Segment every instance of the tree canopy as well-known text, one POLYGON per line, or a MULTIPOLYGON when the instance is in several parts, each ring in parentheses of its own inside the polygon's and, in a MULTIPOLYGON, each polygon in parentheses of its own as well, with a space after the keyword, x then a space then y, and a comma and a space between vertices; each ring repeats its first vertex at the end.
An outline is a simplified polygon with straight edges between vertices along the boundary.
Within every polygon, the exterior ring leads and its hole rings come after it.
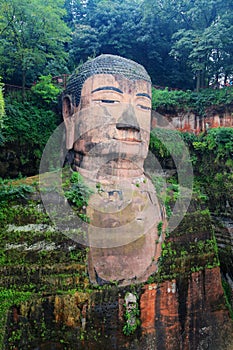
POLYGON ((210 83, 215 84, 221 81, 229 81, 233 75, 233 46, 231 42, 233 34, 233 4, 231 0, 169 0, 109 0, 30 0, 2 0, 0 6, 0 73, 5 83, 21 84, 30 86, 39 76, 52 75, 57 75, 70 72, 81 63, 102 53, 107 53, 121 55, 134 60, 145 66, 152 78, 153 84, 188 89, 207 87, 210 83))
POLYGON ((40 75, 51 73, 54 74, 65 70, 67 65, 67 56, 64 45, 69 39, 69 29, 63 19, 65 12, 63 0, 29 0, 2 0, 0 7, 0 68, 0 72, 5 82, 13 82, 16 84, 20 84, 24 87, 26 83, 31 83, 40 75))

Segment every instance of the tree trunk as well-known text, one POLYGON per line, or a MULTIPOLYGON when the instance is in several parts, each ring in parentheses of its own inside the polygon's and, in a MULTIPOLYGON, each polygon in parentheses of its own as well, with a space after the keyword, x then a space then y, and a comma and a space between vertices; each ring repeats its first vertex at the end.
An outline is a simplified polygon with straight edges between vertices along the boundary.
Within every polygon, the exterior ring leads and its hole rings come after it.
POLYGON ((205 70, 202 70, 201 73, 201 83, 200 87, 203 88, 205 88, 206 84, 205 86, 205 70))
POLYGON ((199 70, 197 71, 196 86, 196 91, 199 92, 200 91, 201 77, 201 71, 199 70))
POLYGON ((226 85, 228 76, 228 73, 225 73, 224 80, 224 85, 226 85))
POLYGON ((22 96, 24 102, 25 96, 25 92, 26 78, 26 70, 23 70, 22 73, 22 96))

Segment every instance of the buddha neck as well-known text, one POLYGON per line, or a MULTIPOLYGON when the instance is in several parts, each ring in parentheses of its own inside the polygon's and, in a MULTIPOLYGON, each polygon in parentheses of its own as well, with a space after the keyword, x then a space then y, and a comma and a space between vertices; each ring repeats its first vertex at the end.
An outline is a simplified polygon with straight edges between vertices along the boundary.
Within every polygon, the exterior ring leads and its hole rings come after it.
POLYGON ((144 172, 143 166, 144 160, 138 161, 137 159, 137 164, 129 159, 125 159, 121 158, 108 160, 107 156, 100 155, 99 157, 90 157, 87 155, 81 156, 77 153, 75 153, 73 168, 74 170, 80 172, 81 176, 82 175, 90 180, 99 181, 100 183, 102 179, 104 182, 107 178, 111 182, 118 182, 122 179, 133 179, 138 177, 143 176, 144 172))

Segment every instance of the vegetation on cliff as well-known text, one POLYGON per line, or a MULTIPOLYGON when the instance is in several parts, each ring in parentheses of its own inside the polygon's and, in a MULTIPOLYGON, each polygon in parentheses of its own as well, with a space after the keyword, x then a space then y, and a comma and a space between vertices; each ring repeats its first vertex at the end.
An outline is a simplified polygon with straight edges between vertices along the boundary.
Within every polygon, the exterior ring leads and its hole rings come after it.
MULTIPOLYGON (((22 97, 20 93, 9 93, 5 95, 5 114, 2 118, 2 124, 0 130, 0 146, 12 152, 12 156, 6 156, 4 151, 0 157, 0 176, 5 177, 15 177, 21 175, 33 175, 37 173, 41 156, 47 141, 57 126, 63 121, 57 108, 58 97, 61 91, 59 87, 53 83, 50 76, 44 76, 37 85, 36 85, 22 97), (7 168, 4 169, 4 163, 9 163, 7 168)), ((233 101, 233 88, 229 87, 218 90, 208 89, 198 92, 173 90, 169 91, 168 89, 163 90, 153 89, 152 102, 152 107, 161 113, 165 112, 170 113, 178 111, 192 111, 205 117, 208 112, 208 108, 223 108, 221 109, 231 108, 233 101)), ((158 152, 166 157, 167 150, 166 147, 159 147, 158 152)), ((201 152, 197 148, 197 144, 193 145, 189 144, 192 150, 195 145, 196 151, 201 152)), ((163 131, 169 139, 169 130, 163 131)), ((198 142, 194 135, 192 135, 193 141, 198 142)), ((159 141, 152 138, 151 143, 159 141)), ((225 137, 223 133, 217 137, 225 137)), ((178 150, 175 146, 174 150, 177 154, 178 150)))
POLYGON ((233 161, 233 128, 227 128, 221 127, 210 129, 207 132, 196 135, 189 133, 182 133, 178 131, 163 129, 159 129, 151 133, 150 148, 153 153, 157 156, 159 160, 166 167, 167 162, 172 162, 171 153, 166 146, 166 143, 169 143, 170 147, 178 157, 182 157, 182 144, 180 148, 177 143, 176 133, 183 139, 189 150, 195 177, 194 189, 199 191, 207 200, 206 205, 210 208, 211 212, 215 212, 217 214, 226 210, 226 206, 232 206, 233 190, 233 177, 232 173, 233 161), (163 142, 162 134, 164 138, 167 142, 163 142))
MULTIPOLYGON (((39 305, 51 295, 59 295, 63 298, 70 297, 76 293, 86 293, 92 295, 97 290, 113 288, 113 284, 102 287, 94 288, 89 284, 86 265, 87 258, 85 249, 69 239, 54 228, 45 212, 38 196, 38 178, 11 180, 1 180, 0 199, 0 213, 3 226, 0 231, 1 239, 0 256, 0 269, 3 273, 0 292, 1 306, 0 313, 1 325, 4 330, 7 309, 14 305, 22 305, 26 308, 37 300, 39 305)), ((223 211, 226 206, 226 201, 232 201, 232 184, 231 177, 233 142, 232 144, 233 128, 211 129, 207 133, 198 136, 176 132, 182 137, 189 146, 194 167, 195 179, 193 195, 189 211, 180 224, 172 233, 167 232, 166 240, 163 244, 158 273, 148 279, 148 283, 156 282, 160 284, 167 280, 181 280, 188 279, 191 274, 220 267, 222 255, 220 261, 209 210, 219 213, 223 211), (216 171, 220 166, 221 171, 221 183, 216 181, 216 171), (228 180, 228 187, 220 186, 228 180)), ((37 325, 36 331, 31 333, 31 341, 38 339, 42 340, 59 338, 63 342, 67 342, 70 328, 61 328, 55 332, 42 320, 37 325)), ((77 209, 82 215, 82 207, 86 202, 88 194, 80 182, 82 188, 71 188, 77 182, 79 175, 75 174, 73 179, 63 178, 63 189, 71 196, 69 200, 77 202, 77 209)), ((168 209, 172 212, 174 203, 181 193, 175 175, 167 180, 167 193, 158 193, 168 209)), ((151 149, 158 158, 165 160, 164 166, 170 155, 159 137, 157 141, 153 133, 151 139, 151 149)), ((90 333, 80 332, 80 339, 84 340, 97 335, 90 333)), ((23 333, 15 333, 11 341, 19 341, 17 337, 24 338, 23 333)), ((123 330, 129 337, 134 330, 134 326, 123 330)), ((183 151, 174 143, 178 157, 183 151)), ((224 286, 229 299, 229 287, 225 280, 224 286)), ((159 192, 161 186, 157 177, 155 184, 159 192)), ((166 137, 175 132, 165 130, 166 137)))
POLYGON ((207 113, 208 108, 215 108, 225 110, 233 105, 233 87, 225 87, 221 89, 203 89, 198 92, 189 90, 185 91, 181 90, 169 90, 168 88, 162 89, 164 90, 153 88, 152 91, 152 108, 162 113, 170 113, 178 111, 191 111, 198 115, 205 117, 207 113))
POLYGON ((4 99, 5 105, 5 113, 2 119, 0 127, 0 147, 2 147, 0 158, 0 177, 16 177, 20 175, 33 175, 38 173, 40 160, 45 146, 49 138, 55 129, 60 123, 60 116, 57 109, 57 97, 61 90, 51 83, 51 76, 44 80, 35 88, 25 94, 23 98, 19 92, 12 92, 7 94, 4 99))
MULTIPOLYGON (((0 176, 13 177, 38 173, 39 162, 48 138, 62 121, 56 105, 61 88, 53 83, 52 76, 68 73, 88 58, 104 53, 118 54, 134 60, 144 65, 151 76, 154 84, 191 90, 153 89, 153 108, 159 112, 192 111, 205 118, 208 108, 232 109, 233 100, 233 87, 225 84, 231 81, 233 68, 231 39, 232 35, 232 5, 230 0, 189 2, 181 0, 175 2, 142 0, 91 0, 83 1, 59 0, 47 1, 3 0, 0 5, 0 70, 4 83, 22 85, 22 93, 10 92, 11 87, 6 85, 5 102, 3 98, 3 86, 0 82, 0 176), (199 90, 210 85, 216 88, 199 90), (226 85, 219 90, 220 83, 226 85), (24 90, 33 85, 32 90, 24 90), (4 161, 9 168, 4 168, 4 161)), ((115 292, 119 301, 119 291, 113 283, 103 287, 90 286, 87 273, 87 249, 65 236, 54 227, 41 202, 38 191, 38 177, 32 179, 0 180, 0 274, 0 349, 4 342, 11 348, 33 348, 41 341, 59 339, 60 344, 72 342, 72 335, 82 345, 84 339, 98 340, 100 332, 90 330, 89 334, 83 330, 83 305, 89 302, 90 295, 96 295, 96 301, 104 304, 115 292), (74 328, 75 335, 70 327, 51 324, 40 311, 56 302, 62 310, 62 318, 67 312, 65 305, 75 305, 75 315, 67 319, 74 328), (16 327, 8 311, 19 306, 32 312, 33 323, 30 333, 16 327), (109 290, 109 295, 101 292, 109 290)), ((163 244, 158 273, 149 278, 148 283, 175 280, 181 288, 183 281, 187 282, 192 274, 221 267, 224 276, 233 269, 231 244, 218 249, 211 215, 232 217, 233 197, 233 128, 217 128, 198 135, 177 132, 161 129, 151 135, 150 148, 165 169, 175 168, 171 153, 182 159, 183 150, 175 140, 174 134, 182 138, 189 149, 195 177, 191 205, 179 226, 171 232, 166 231, 166 239, 163 244), (162 141, 163 137, 169 145, 169 150, 162 141)), ((64 180, 63 186, 67 200, 76 206, 75 213, 88 222, 85 211, 90 192, 76 173, 70 180, 64 180)), ((168 179, 166 191, 161 190, 164 180, 159 177, 153 179, 159 198, 166 207, 168 219, 172 214, 174 204, 181 192, 176 173, 168 179)), ((131 312, 123 311, 123 333, 129 337, 140 328, 139 322, 130 323, 131 318, 139 321, 140 311, 138 306, 131 312)), ((222 279, 228 306, 231 312, 231 290, 226 280, 222 279)), ((224 308, 222 300, 215 303, 214 308, 224 308)), ((158 234, 162 236, 162 225, 158 223, 158 234)), ((131 290, 138 287, 136 294, 140 294, 139 287, 130 286, 131 290)), ((51 188, 42 189, 50 194, 51 188)))

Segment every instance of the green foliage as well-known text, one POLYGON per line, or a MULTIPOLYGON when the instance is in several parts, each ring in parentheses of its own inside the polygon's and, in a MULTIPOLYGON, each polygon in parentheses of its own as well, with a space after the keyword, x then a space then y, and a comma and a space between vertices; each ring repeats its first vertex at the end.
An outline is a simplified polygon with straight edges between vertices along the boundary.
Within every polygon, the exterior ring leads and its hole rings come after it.
MULTIPOLYGON (((233 176, 232 172, 233 162, 233 128, 227 128, 222 127, 210 129, 204 134, 196 135, 185 133, 177 133, 189 150, 195 176, 194 193, 204 204, 209 206, 210 210, 216 213, 225 212, 227 205, 232 205, 233 191, 233 176)), ((178 158, 182 156, 184 146, 180 147, 181 143, 176 142, 176 132, 169 130, 156 128, 151 132, 150 149, 163 163, 165 158, 168 161, 173 161, 174 156, 178 158)), ((168 217, 171 213, 174 201, 179 197, 179 189, 177 190, 170 180, 166 184, 163 177, 153 176, 152 180, 155 186, 158 197, 166 207, 168 217)))
POLYGON ((131 305, 127 307, 126 303, 125 305, 124 303, 125 309, 124 317, 125 319, 125 323, 123 327, 123 333, 127 336, 128 336, 134 333, 140 323, 139 317, 140 313, 138 302, 134 303, 136 304, 131 303, 131 305))
POLYGON ((181 158, 184 152, 184 149, 185 145, 180 135, 182 134, 179 131, 175 130, 167 129, 158 127, 153 129, 150 136, 150 150, 157 156, 164 158, 170 157, 172 154, 172 158, 176 157, 180 157, 181 158))
POLYGON ((233 103, 233 87, 226 87, 222 89, 202 89, 199 93, 188 90, 189 91, 173 90, 168 90, 168 88, 163 90, 152 88, 152 109, 164 110, 168 111, 179 110, 185 111, 191 110, 199 114, 204 115, 206 114, 206 109, 211 106, 216 105, 224 105, 233 103))
POLYGON ((228 42, 230 38, 232 19, 231 13, 232 9, 229 1, 225 2, 219 1, 204 1, 196 3, 192 2, 186 2, 180 0, 176 2, 177 12, 181 22, 180 28, 173 34, 173 49, 170 51, 173 57, 182 62, 186 61, 196 78, 196 87, 197 91, 202 87, 208 85, 209 80, 214 77, 216 82, 220 73, 228 74, 232 69, 232 61, 229 63, 229 57, 232 53, 232 48, 230 48, 228 42))
POLYGON ((70 56, 75 66, 78 66, 81 61, 86 61, 89 57, 93 57, 103 53, 116 54, 130 58, 133 54, 137 56, 138 49, 136 49, 137 33, 136 34, 137 25, 140 20, 139 8, 138 7, 138 0, 127 0, 123 2, 119 0, 111 1, 89 1, 81 6, 80 3, 75 5, 69 9, 70 14, 73 18, 73 24, 75 24, 70 49, 70 56), (74 9, 75 6, 79 8, 74 9))
POLYGON ((201 134, 196 136, 185 133, 183 136, 184 141, 188 144, 190 151, 195 153, 200 156, 204 158, 204 161, 207 161, 211 156, 211 162, 220 165, 224 163, 224 165, 231 167, 232 165, 231 161, 233 156, 233 129, 230 127, 219 127, 217 128, 213 128, 208 130, 207 134, 201 134))
POLYGON ((86 207, 90 196, 93 192, 84 182, 83 178, 82 177, 78 172, 74 172, 71 177, 71 188, 68 190, 64 191, 66 197, 70 202, 76 206, 78 210, 80 210, 86 207))
POLYGON ((21 83, 24 89, 26 82, 32 83, 39 75, 51 73, 57 75, 60 70, 66 63, 67 54, 63 46, 69 41, 69 30, 62 18, 66 13, 64 9, 64 0, 50 0, 46 1, 36 0, 32 0, 29 2, 25 0, 2 0, 0 7, 0 32, 1 36, 0 43, 0 57, 1 67, 0 74, 4 77, 4 81, 11 79, 19 85, 21 83))
POLYGON ((213 154, 216 155, 216 160, 222 159, 226 160, 227 159, 232 160, 233 158, 233 129, 231 128, 214 128, 209 130, 205 138, 204 145, 206 146, 204 150, 208 150, 213 151, 213 154))
POLYGON ((34 93, 38 96, 39 96, 45 101, 48 103, 54 102, 55 104, 57 101, 58 95, 60 94, 62 90, 57 86, 52 83, 52 75, 47 75, 49 76, 42 76, 39 78, 39 82, 31 88, 33 92, 34 93))
POLYGON ((158 197, 161 198, 163 198, 160 196, 162 196, 165 190, 166 186, 166 182, 164 178, 164 177, 157 175, 152 175, 152 182, 154 186, 158 197))
POLYGON ((12 181, 8 180, 4 180, 0 178, 0 220, 2 223, 8 218, 9 220, 9 213, 7 209, 7 208, 13 201, 21 199, 26 199, 28 194, 33 192, 34 190, 32 186, 26 185, 25 184, 15 185, 12 181))
MULTIPOLYGON (((121 55, 132 59, 144 65, 151 75, 154 84, 165 86, 193 89, 195 82, 198 89, 220 79, 220 74, 229 78, 232 72, 232 45, 230 45, 232 34, 232 9, 230 1, 213 1, 191 2, 180 0, 173 2, 164 0, 155 2, 150 0, 134 0, 128 1, 110 0, 104 1, 95 0, 84 2, 67 2, 66 7, 68 11, 67 21, 73 31, 72 42, 70 46, 70 59, 76 66, 82 61, 102 53, 109 53, 121 55)), ((171 102, 176 105, 176 100, 171 102)))
MULTIPOLYGON (((21 292, 16 290, 12 288, 7 288, 7 289, 0 287, 0 347, 2 346, 4 339, 4 335, 6 324, 7 314, 10 307, 14 305, 19 305, 23 302, 27 301, 28 300, 32 297, 32 293, 30 292, 21 292)), ((17 333, 15 335, 17 338, 17 333)), ((19 337, 21 335, 19 334, 18 334, 19 337)))
POLYGON ((190 92, 189 108, 193 110, 195 112, 204 116, 206 115, 206 109, 211 106, 216 105, 218 106, 221 105, 225 106, 227 104, 231 104, 233 101, 233 89, 230 87, 225 87, 221 89, 211 89, 213 88, 203 89, 198 92, 200 93, 194 92, 190 92))
POLYGON ((2 133, 5 143, 13 143, 20 161, 22 165, 26 165, 30 164, 30 167, 38 167, 41 156, 45 146, 50 136, 55 129, 58 123, 58 119, 57 115, 40 101, 35 101, 30 93, 24 102, 15 96, 7 95, 5 99, 5 113, 2 133))
POLYGON ((162 235, 163 223, 164 222, 160 221, 157 226, 158 236, 160 237, 162 235))
MULTIPOLYGON (((29 86, 39 76, 50 74, 55 75, 68 72, 90 57, 94 57, 102 53, 118 54, 136 61, 145 66, 151 76, 154 83, 158 85, 193 89, 196 80, 197 88, 216 82, 224 75, 226 80, 231 76, 233 67, 232 58, 233 54, 231 42, 232 34, 232 6, 230 0, 191 2, 180 0, 173 2, 163 0, 155 2, 150 0, 127 0, 123 2, 119 0, 98 0, 80 1, 58 0, 50 1, 34 0, 29 3, 25 0, 3 0, 0 5, 0 68, 0 73, 3 77, 5 82, 29 86)), ((181 92, 180 99, 184 98, 181 92)))
POLYGON ((163 90, 152 88, 152 105, 153 109, 155 109, 159 107, 162 107, 168 110, 171 109, 176 108, 180 108, 184 109, 188 104, 190 98, 190 94, 191 93, 180 90, 168 90, 168 87, 163 90))
POLYGON ((182 244, 169 241, 162 243, 162 249, 161 256, 159 259, 159 270, 157 276, 154 277, 155 281, 159 281, 176 278, 181 274, 189 274, 192 272, 203 270, 206 268, 213 268, 219 266, 218 251, 216 242, 215 238, 211 239, 208 239, 204 241, 200 240, 196 242, 191 242, 188 244, 182 244))
POLYGON ((231 317, 233 320, 233 309, 231 304, 232 294, 232 290, 230 286, 226 280, 222 279, 222 284, 224 292, 225 300, 231 317))
POLYGON ((10 201, 16 199, 25 199, 27 198, 27 194, 34 192, 34 190, 32 186, 23 184, 17 185, 13 184, 13 182, 9 180, 4 180, 0 178, 0 203, 4 201, 10 201))
POLYGON ((205 196, 206 204, 209 206, 210 210, 216 213, 225 212, 227 203, 232 203, 233 193, 233 176, 232 172, 233 162, 233 128, 217 128, 209 129, 207 133, 198 135, 191 143, 190 151, 194 160, 194 173, 197 177, 196 184, 196 188, 205 196))
POLYGON ((20 142, 21 146, 25 145, 30 148, 33 145, 37 146, 41 144, 42 148, 46 143, 48 138, 58 123, 58 119, 55 113, 50 110, 44 106, 34 103, 36 102, 29 98, 29 99, 23 102, 16 99, 12 100, 11 96, 7 96, 5 100, 6 102, 6 115, 4 119, 4 123, 3 134, 5 138, 6 142, 11 142, 15 141, 19 139, 18 135, 20 135, 20 142))
MULTIPOLYGON (((180 187, 176 179, 172 178, 171 178, 166 182, 164 178, 160 176, 152 175, 152 182, 155 187, 156 192, 159 200, 162 206, 163 205, 164 206, 166 210, 166 214, 168 219, 171 217, 172 213, 172 209, 176 201, 180 196, 180 187)), ((162 222, 160 222, 157 227, 159 235, 160 236, 162 232, 162 222)), ((169 235, 168 231, 166 234, 169 235)))
POLYGON ((1 82, 1 76, 0 79, 0 147, 4 142, 4 138, 2 134, 3 119, 5 112, 5 102, 3 96, 3 86, 4 86, 1 82))

